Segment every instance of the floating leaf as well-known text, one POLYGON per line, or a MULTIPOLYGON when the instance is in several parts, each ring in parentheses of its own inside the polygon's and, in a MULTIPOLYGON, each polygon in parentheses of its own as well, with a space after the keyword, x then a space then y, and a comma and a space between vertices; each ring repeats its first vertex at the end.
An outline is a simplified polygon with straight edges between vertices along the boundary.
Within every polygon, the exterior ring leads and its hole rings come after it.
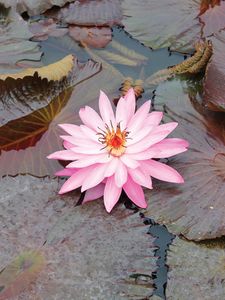
POLYGON ((0 12, 1 16, 0 29, 1 34, 0 37, 0 42, 1 46, 0 51, 0 73, 7 72, 9 68, 15 70, 20 68, 16 65, 20 61, 27 60, 36 61, 40 61, 42 53, 41 54, 40 48, 37 43, 30 41, 32 37, 32 33, 29 31, 27 23, 25 22, 19 14, 17 14, 13 8, 6 9, 4 5, 0 3, 0 12))
POLYGON ((169 269, 166 293, 166 299, 171 300, 178 300, 201 299, 208 300, 217 299, 219 300, 224 298, 225 290, 225 261, 224 240, 220 242, 197 243, 190 242, 176 238, 171 246, 167 256, 168 260, 169 269))
MULTIPOLYGON (((75 85, 90 77, 99 71, 101 66, 99 64, 89 60, 86 64, 77 62, 79 61, 71 55, 69 55, 58 63, 38 69, 31 69, 21 74, 20 72, 19 77, 24 75, 23 79, 7 78, 4 80, 0 80, 1 89, 0 90, 1 97, 0 106, 0 125, 3 125, 10 121, 23 117, 31 113, 35 110, 40 109, 48 105, 53 98, 58 96, 64 89, 70 86, 75 85), (27 73, 34 76, 24 76, 27 73), (53 71, 49 73, 49 69, 53 71), (56 67, 58 71, 55 71, 56 67)), ((43 116, 44 122, 46 122, 46 118, 43 116)))
POLYGON ((203 31, 203 35, 205 36, 209 36, 220 31, 220 30, 225 28, 225 2, 220 0, 212 0, 207 2, 211 2, 210 6, 208 3, 208 8, 204 12, 204 13, 200 15, 200 19, 203 24, 204 24, 203 31))
POLYGON ((106 47, 109 42, 111 42, 112 38, 112 33, 110 27, 105 27, 107 26, 101 27, 85 27, 75 26, 71 25, 70 27, 69 25, 69 34, 75 41, 79 42, 83 45, 95 48, 102 48, 106 47))
POLYGON ((55 63, 43 67, 37 68, 29 68, 17 73, 13 73, 5 74, 0 75, 0 80, 4 80, 9 77, 11 78, 18 79, 18 78, 22 79, 26 76, 33 76, 37 71, 37 76, 41 78, 45 78, 49 81, 53 80, 54 81, 59 81, 68 76, 70 72, 71 72, 74 65, 74 58, 71 54, 58 61, 55 63))
POLYGON ((122 14, 120 0, 99 0, 97 1, 86 0, 82 1, 76 1, 70 4, 61 10, 57 17, 65 23, 77 25, 88 26, 98 25, 99 26, 107 25, 111 26, 116 24, 120 24, 122 18, 122 14))
POLYGON ((39 14, 44 12, 48 9, 54 6, 58 6, 62 7, 63 6, 67 3, 69 2, 73 2, 74 0, 31 0, 17 0, 17 9, 21 14, 25 12, 26 12, 31 16, 39 15, 39 14))
POLYGON ((33 282, 34 282, 36 278, 45 265, 45 260, 43 255, 38 251, 25 251, 21 253, 8 265, 4 269, 0 271, 0 299, 2 300, 17 296, 24 290, 33 282))
POLYGON ((225 111, 225 88, 224 84, 225 68, 225 33, 223 30, 221 33, 217 34, 213 37, 211 39, 213 43, 213 54, 210 62, 207 67, 205 76, 204 85, 204 94, 203 96, 205 105, 211 110, 220 111, 225 111))
POLYGON ((139 1, 133 0, 123 0, 122 3, 124 17, 123 22, 125 29, 134 37, 146 45, 155 49, 168 47, 185 52, 192 50, 196 41, 200 38, 201 26, 198 21, 199 5, 200 0, 155 0, 147 1, 143 0, 139 1))
POLYGON ((1 152, 0 159, 0 176, 7 175, 15 175, 19 173, 29 173, 38 176, 52 175, 62 167, 58 161, 48 160, 46 157, 51 153, 62 147, 62 142, 59 136, 63 132, 57 125, 61 123, 68 123, 77 124, 79 120, 77 111, 86 104, 93 101, 96 106, 99 94, 99 90, 103 88, 108 93, 117 90, 122 80, 120 73, 112 73, 110 69, 104 69, 98 74, 86 81, 83 81, 99 71, 100 65, 89 60, 77 74, 76 79, 78 83, 83 80, 74 90, 70 89, 66 90, 54 99, 46 106, 29 114, 25 117, 16 119, 8 123, 4 126, 0 127, 0 137, 1 135, 0 148, 1 152))
POLYGON ((1 267, 16 251, 23 249, 24 245, 40 248, 42 243, 41 250, 46 259, 46 268, 30 291, 24 292, 21 297, 28 300, 37 298, 53 300, 70 299, 91 299, 93 295, 98 299, 142 299, 151 296, 153 289, 153 282, 151 274, 156 268, 156 258, 154 254, 153 238, 147 232, 148 228, 144 225, 139 213, 133 213, 119 204, 112 215, 107 214, 104 209, 103 199, 77 207, 72 207, 79 196, 79 192, 61 197, 53 192, 58 190, 56 180, 40 179, 29 176, 18 176, 14 178, 8 177, 2 178, 1 185, 0 205, 3 216, 0 220, 0 225, 2 229, 0 242, 1 250, 0 263, 1 267))
POLYGON ((169 159, 169 164, 176 169, 184 178, 184 184, 175 186, 176 185, 157 183, 153 191, 146 191, 147 197, 149 198, 148 215, 152 217, 158 222, 162 224, 166 224, 171 232, 177 234, 181 234, 189 239, 198 240, 214 238, 225 234, 225 209, 224 202, 225 188, 224 184, 225 172, 225 120, 223 114, 219 115, 205 111, 198 103, 193 96, 191 98, 192 102, 190 100, 187 87, 183 87, 177 79, 160 85, 156 90, 155 105, 156 110, 166 110, 165 116, 167 121, 172 120, 179 123, 175 135, 185 139, 190 142, 190 147, 188 151, 179 155, 174 158, 169 159), (192 103, 200 112, 199 114, 193 107, 192 103))

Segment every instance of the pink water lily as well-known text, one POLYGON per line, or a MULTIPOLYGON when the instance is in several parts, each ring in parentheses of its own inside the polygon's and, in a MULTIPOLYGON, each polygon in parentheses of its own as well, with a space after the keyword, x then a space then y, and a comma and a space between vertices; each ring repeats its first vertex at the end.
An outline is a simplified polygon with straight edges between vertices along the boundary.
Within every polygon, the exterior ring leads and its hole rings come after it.
POLYGON ((147 101, 135 112, 136 103, 133 89, 130 89, 124 98, 122 96, 117 105, 115 115, 108 97, 104 92, 100 91, 99 104, 100 115, 89 106, 80 109, 79 114, 83 124, 79 126, 70 124, 63 124, 59 125, 67 134, 60 137, 64 140, 65 150, 58 151, 48 156, 49 159, 55 159, 72 161, 61 171, 57 172, 57 176, 68 176, 70 177, 63 185, 59 192, 61 194, 65 193, 80 187, 82 192, 86 191, 84 202, 95 200, 103 195, 105 206, 109 213, 118 201, 123 189, 133 203, 142 208, 146 208, 147 205, 142 187, 152 189, 152 177, 168 182, 179 183, 183 183, 183 179, 181 175, 171 167, 165 164, 155 160, 152 158, 166 158, 186 151, 188 146, 188 142, 182 139, 174 138, 165 138, 179 125, 175 122, 159 125, 164 113, 155 111, 149 113, 150 109, 151 101, 147 101))

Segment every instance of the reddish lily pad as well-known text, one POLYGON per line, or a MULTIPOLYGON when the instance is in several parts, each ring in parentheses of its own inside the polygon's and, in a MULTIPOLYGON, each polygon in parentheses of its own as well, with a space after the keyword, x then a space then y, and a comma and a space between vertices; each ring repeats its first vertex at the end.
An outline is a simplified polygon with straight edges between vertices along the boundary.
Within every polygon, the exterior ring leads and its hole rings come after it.
POLYGON ((177 80, 173 80, 159 86, 156 91, 155 105, 156 109, 166 109, 165 119, 175 121, 180 124, 175 131, 175 136, 188 140, 190 144, 190 149, 186 152, 179 155, 173 158, 169 159, 169 164, 176 169, 184 178, 184 184, 180 185, 175 185, 159 183, 155 183, 155 190, 145 192, 149 200, 148 213, 147 215, 152 217, 159 223, 166 224, 172 233, 184 235, 187 239, 198 240, 207 239, 219 237, 225 234, 225 208, 224 203, 225 187, 224 183, 225 175, 225 120, 223 114, 219 115, 205 111, 193 97, 189 97, 187 87, 182 87, 181 83, 177 80), (198 108, 200 113, 194 109, 198 108))
POLYGON ((207 67, 205 76, 204 85, 204 92, 203 96, 205 105, 211 110, 220 111, 225 111, 225 88, 224 84, 225 68, 225 31, 221 31, 220 33, 215 35, 211 39, 213 43, 213 54, 210 62, 207 67))
POLYGON ((201 299, 208 300, 217 299, 219 300, 224 298, 225 292, 225 271, 224 267, 225 259, 224 240, 220 242, 197 243, 190 242, 176 238, 170 247, 170 251, 168 253, 168 259, 167 263, 169 267, 166 295, 166 299, 171 300, 178 300, 201 299))
POLYGON ((200 16, 201 23, 202 21, 204 25, 203 28, 203 36, 207 37, 220 31, 220 30, 225 28, 225 2, 220 0, 213 0, 211 6, 207 7, 209 8, 200 16))
POLYGON ((0 158, 0 176, 7 175, 15 175, 19 173, 29 173, 36 176, 41 176, 52 175, 58 170, 62 168, 58 161, 48 160, 46 157, 51 153, 62 148, 62 141, 59 136, 63 133, 58 124, 63 123, 79 123, 78 110, 86 104, 92 102, 96 106, 99 94, 99 90, 103 88, 106 92, 110 94, 118 89, 122 80, 120 73, 112 72, 111 69, 104 69, 98 74, 94 76, 87 81, 84 80, 99 71, 99 65, 93 65, 93 62, 89 61, 83 70, 84 74, 77 75, 76 80, 85 82, 80 83, 73 91, 70 89, 63 92, 49 103, 47 106, 33 112, 25 117, 16 119, 0 128, 1 141, 0 144, 1 153, 0 158))
POLYGON ((100 0, 96 1, 86 0, 81 1, 76 1, 70 4, 61 10, 58 16, 61 21, 65 23, 77 25, 88 26, 98 25, 99 26, 108 25, 110 26, 121 23, 122 15, 120 0, 100 0))
POLYGON ((95 297, 99 299, 109 299, 113 297, 117 299, 142 299, 151 296, 153 291, 153 282, 151 274, 156 268, 156 259, 154 255, 153 238, 147 233, 147 229, 138 213, 134 213, 126 209, 120 204, 111 215, 106 212, 102 200, 97 201, 77 207, 71 207, 74 200, 78 199, 80 193, 75 193, 62 197, 54 195, 57 188, 57 182, 47 179, 39 179, 28 176, 19 176, 15 178, 6 177, 1 180, 1 190, 0 205, 3 216, 0 220, 2 230, 0 243, 1 249, 0 266, 4 267, 19 251, 24 251, 28 248, 40 248, 46 259, 46 267, 30 290, 22 293, 19 299, 36 299, 36 298, 53 300, 70 299, 91 299, 95 297))

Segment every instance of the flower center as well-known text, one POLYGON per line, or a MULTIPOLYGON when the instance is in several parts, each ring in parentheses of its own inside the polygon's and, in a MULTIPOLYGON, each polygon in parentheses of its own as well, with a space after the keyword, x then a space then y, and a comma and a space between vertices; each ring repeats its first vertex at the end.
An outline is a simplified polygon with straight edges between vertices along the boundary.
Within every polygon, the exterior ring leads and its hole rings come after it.
POLYGON ((125 130, 121 131, 120 124, 117 125, 116 132, 114 129, 111 123, 111 129, 106 123, 105 128, 105 130, 99 129, 103 132, 96 133, 100 136, 98 140, 103 144, 106 145, 101 149, 107 149, 109 153, 110 154, 114 156, 120 156, 125 152, 126 148, 125 144, 126 144, 128 134, 130 133, 125 130))

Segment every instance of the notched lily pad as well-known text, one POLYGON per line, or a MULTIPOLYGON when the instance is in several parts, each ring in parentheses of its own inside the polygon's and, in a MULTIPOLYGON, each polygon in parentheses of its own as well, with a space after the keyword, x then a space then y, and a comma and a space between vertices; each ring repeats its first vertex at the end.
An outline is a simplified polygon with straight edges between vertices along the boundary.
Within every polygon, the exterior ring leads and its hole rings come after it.
POLYGON ((169 268, 166 295, 166 299, 171 300, 180 300, 199 299, 210 300, 212 299, 219 300, 224 298, 225 290, 225 257, 224 240, 220 245, 215 243, 197 244, 176 238, 170 247, 170 251, 168 251, 167 262, 169 268))
POLYGON ((46 259, 45 271, 41 273, 31 290, 21 294, 22 299, 34 299, 38 297, 51 300, 72 299, 136 299, 150 297, 153 291, 153 282, 151 274, 156 268, 156 258, 154 254, 153 238, 147 233, 147 229, 138 213, 134 213, 126 209, 120 204, 110 216, 104 209, 103 199, 77 207, 71 207, 80 194, 75 192, 73 194, 62 197, 54 195, 57 189, 57 182, 46 179, 39 179, 26 176, 19 176, 15 178, 3 178, 1 182, 1 193, 0 200, 1 212, 5 215, 0 220, 2 230, 0 266, 5 265, 17 251, 24 251, 24 247, 40 248, 46 259))
POLYGON ((225 234, 225 208, 224 203, 225 187, 224 183, 225 177, 225 149, 224 145, 225 141, 225 120, 223 114, 219 115, 205 111, 193 96, 189 98, 188 90, 187 86, 182 87, 181 83, 177 79, 160 85, 156 90, 155 104, 156 110, 165 109, 165 120, 172 120, 180 123, 174 133, 176 137, 183 138, 190 142, 190 147, 188 151, 168 160, 169 164, 176 169, 184 178, 185 182, 181 185, 175 185, 159 183, 155 184, 155 190, 151 191, 145 191, 149 199, 148 215, 154 218, 157 222, 166 224, 173 233, 183 235, 189 239, 198 240, 220 237, 225 234))

